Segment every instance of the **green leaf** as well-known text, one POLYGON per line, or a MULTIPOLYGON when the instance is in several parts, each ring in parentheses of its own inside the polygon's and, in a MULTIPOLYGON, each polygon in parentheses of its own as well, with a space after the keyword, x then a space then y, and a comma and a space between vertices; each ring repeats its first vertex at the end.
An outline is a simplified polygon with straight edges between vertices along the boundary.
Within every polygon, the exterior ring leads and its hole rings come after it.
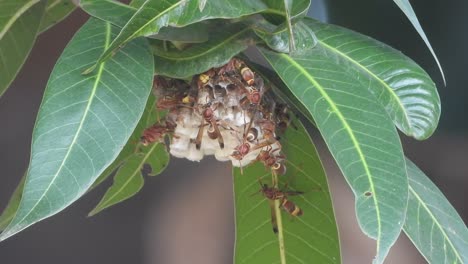
MULTIPOLYGON (((178 16, 170 16, 167 25, 174 27, 182 27, 202 21, 214 19, 234 19, 262 12, 267 12, 278 13, 284 15, 280 10, 268 9, 266 5, 260 1, 241 0, 235 1, 225 0, 207 1, 203 11, 198 9, 199 0, 186 0, 184 11, 178 16)), ((80 5, 84 11, 93 16, 112 23, 119 26, 123 27, 128 20, 133 16, 142 5, 141 1, 134 1, 128 6, 115 1, 101 0, 81 0, 80 5)), ((151 28, 152 24, 147 27, 151 28)), ((154 31, 152 34, 158 33, 154 31)))
POLYGON ((408 192, 408 186, 404 158, 398 134, 390 119, 383 108, 368 91, 366 87, 359 86, 354 76, 346 72, 345 65, 340 64, 335 55, 318 46, 299 56, 295 56, 277 53, 261 49, 262 53, 293 93, 305 106, 311 114, 327 145, 356 196, 356 210, 359 224, 364 233, 370 237, 377 240, 377 252, 375 262, 382 263, 390 248, 398 237, 402 227, 406 211, 408 192))
MULTIPOLYGON (((236 18, 260 12, 266 10, 266 6, 259 1, 249 1, 245 0, 241 1, 208 1, 201 13, 198 7, 198 0, 167 0, 162 2, 155 0, 148 0, 138 9, 128 21, 116 39, 114 39, 110 46, 100 57, 95 65, 85 70, 84 74, 90 73, 102 62, 108 58, 131 39, 141 36, 146 36, 158 33, 161 28, 167 26, 177 26, 182 27, 197 22, 210 19, 219 18, 229 19, 230 18, 236 18)), ((94 16, 96 12, 110 14, 101 6, 104 6, 103 0, 82 0, 82 8, 89 13, 94 16), (102 8, 95 8, 98 3, 102 8)), ((117 8, 120 4, 116 4, 112 8, 117 8)), ((125 12, 116 14, 119 16, 125 12)))
POLYGON ((250 68, 261 75, 265 80, 269 80, 267 84, 270 84, 272 89, 274 93, 290 107, 294 110, 295 113, 299 113, 311 123, 315 126, 315 122, 307 109, 295 96, 274 71, 266 67, 260 65, 256 63, 252 62, 245 58, 243 58, 250 68))
POLYGON ((231 58, 247 48, 250 39, 249 28, 239 24, 233 24, 213 34, 213 37, 207 42, 199 44, 195 44, 182 51, 177 50, 169 51, 165 50, 163 44, 153 46, 153 53, 155 56, 155 70, 156 74, 181 79, 188 78, 199 73, 204 72, 213 67, 218 67, 227 63, 231 58))
POLYGON ((305 50, 313 48, 317 43, 316 37, 313 31, 307 24, 302 21, 299 21, 291 26, 293 30, 293 38, 291 38, 288 28, 283 25, 275 26, 264 20, 256 24, 253 28, 255 33, 272 49, 278 52, 285 53, 290 53, 291 47, 291 39, 295 39, 293 52, 299 54, 305 50))
POLYGON ((97 60, 96 64, 84 71, 83 74, 88 74, 95 70, 100 64, 109 58, 130 41, 138 37, 157 33, 161 27, 167 26, 169 20, 178 18, 185 8, 186 0, 167 0, 163 1, 153 0, 148 0, 139 8, 125 25, 116 37, 112 41, 97 60))
POLYGON ((410 0, 394 0, 394 1, 403 12, 410 21, 420 36, 424 41, 426 45, 430 51, 438 66, 442 76, 444 84, 446 83, 444 73, 441 65, 424 31, 421 26, 415 13, 409 1, 410 0))
POLYGON ((430 136, 436 128, 440 117, 440 100, 435 85, 426 72, 409 58, 405 56, 400 52, 380 42, 352 31, 337 26, 321 23, 312 19, 306 19, 305 23, 315 32, 318 40, 318 45, 342 64, 345 70, 357 77, 354 79, 368 88, 385 108, 395 124, 402 132, 417 139, 424 139, 430 136))
POLYGON ((176 27, 163 27, 157 34, 148 36, 150 38, 175 42, 190 43, 201 43, 206 41, 209 39, 210 31, 212 31, 210 24, 199 22, 200 23, 191 24, 180 28, 176 27))
POLYGON ((234 169, 234 187, 236 218, 236 228, 235 263, 340 263, 340 253, 337 229, 325 174, 316 150, 306 130, 298 120, 293 120, 298 129, 290 127, 282 138, 283 151, 287 159, 287 175, 279 176, 282 188, 288 182, 288 189, 303 191, 303 195, 291 196, 287 197, 304 211, 301 217, 293 217, 278 207, 280 201, 276 201, 275 212, 278 224, 278 234, 274 234, 272 228, 269 203, 259 192, 260 186, 258 179, 262 178, 262 183, 271 186, 273 175, 259 162, 244 168, 242 175, 239 169, 234 169))
POLYGON ((409 197, 407 214, 404 226, 404 231, 429 263, 435 263, 439 264, 446 263, 468 263, 468 229, 459 215, 443 194, 417 166, 408 159, 406 160, 409 180, 409 197))
POLYGON ((165 168, 169 161, 169 155, 164 144, 152 144, 144 149, 144 153, 136 153, 130 156, 118 170, 114 178, 114 183, 107 191, 99 203, 89 214, 90 217, 109 207, 125 200, 136 194, 143 186, 144 182, 143 173, 144 165, 148 164, 151 168, 150 176, 154 176, 161 173, 165 168))
POLYGON ((0 2, 0 96, 5 92, 21 68, 27 57, 35 41, 41 19, 44 13, 45 5, 45 1, 35 0, 5 0, 0 2))
MULTIPOLYGON (((135 3, 134 6, 129 6, 113 1, 95 1, 86 0, 81 1, 81 5, 84 10, 90 14, 98 18, 111 23, 119 27, 124 27, 129 19, 134 15, 141 3, 135 3)), ((157 39, 190 43, 200 43, 208 40, 208 33, 210 29, 209 25, 205 23, 196 23, 181 27, 170 27, 172 26, 163 27, 155 34, 149 33, 147 37, 157 39)))
POLYGON ((129 5, 133 7, 138 8, 142 5, 143 5, 143 3, 147 0, 132 0, 129 5))
POLYGON ((20 183, 19 183, 9 201, 6 208, 4 210, 0 216, 0 231, 5 229, 14 217, 16 213, 19 206, 22 195, 22 191, 23 192, 26 175, 24 175, 21 179, 20 183))
MULTIPOLYGON (((125 26, 127 22, 131 19, 141 5, 131 6, 126 5, 117 1, 99 0, 81 0, 79 4, 82 9, 90 15, 110 23, 121 28, 125 26)), ((137 4, 143 4, 142 2, 137 4)))
POLYGON ((44 15, 40 24, 39 28, 39 32, 43 32, 45 31, 65 18, 72 12, 77 8, 70 0, 48 0, 44 15))
POLYGON ((281 0, 283 1, 275 0, 263 0, 268 7, 266 11, 262 13, 264 18, 275 25, 279 25, 282 24, 286 25, 287 30, 288 24, 292 24, 306 16, 310 6, 311 2, 310 0, 281 0))
POLYGON ((134 154, 137 153, 140 146, 140 139, 143 134, 144 129, 150 126, 155 123, 157 118, 160 113, 155 109, 156 101, 155 96, 150 94, 145 109, 141 118, 132 134, 118 156, 95 181, 88 191, 90 191, 103 182, 115 171, 127 160, 134 154))
POLYGON ((50 77, 36 122, 33 134, 31 160, 21 202, 15 218, 0 236, 1 241, 33 224, 62 210, 83 195, 105 168, 115 159, 132 133, 143 112, 152 85, 153 75, 153 60, 146 40, 142 39, 132 42, 112 59, 100 65, 95 74, 86 76, 81 75, 82 68, 92 65, 109 44, 111 39, 118 31, 109 24, 93 18, 81 28, 68 45, 59 59, 50 77))

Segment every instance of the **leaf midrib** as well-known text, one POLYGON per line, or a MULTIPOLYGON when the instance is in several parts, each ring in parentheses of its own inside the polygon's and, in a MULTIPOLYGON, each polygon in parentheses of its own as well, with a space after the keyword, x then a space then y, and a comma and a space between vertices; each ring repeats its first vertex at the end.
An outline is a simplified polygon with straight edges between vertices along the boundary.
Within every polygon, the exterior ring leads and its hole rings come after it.
POLYGON ((448 241, 448 242, 456 256, 459 261, 460 259, 460 263, 463 263, 461 257, 455 247, 452 243, 445 231, 439 223, 434 215, 433 215, 431 210, 429 209, 421 198, 412 187, 410 184, 408 187, 410 191, 415 197, 421 205, 422 205, 433 221, 437 226, 440 230, 445 240, 448 241))
POLYGON ((24 13, 31 7, 40 1, 41 0, 32 0, 30 1, 24 5, 13 14, 0 32, 0 40, 3 39, 3 38, 8 31, 19 18, 23 13, 24 13))
POLYGON ((339 109, 337 107, 329 96, 324 90, 322 86, 306 71, 294 60, 286 54, 277 54, 288 61, 302 73, 308 79, 315 85, 317 89, 329 104, 336 114, 338 118, 343 125, 345 129, 348 133, 355 148, 359 156, 366 173, 369 183, 372 194, 372 198, 374 203, 378 228, 377 237, 377 256, 379 255, 381 235, 381 226, 380 209, 378 205, 377 199, 377 195, 375 191, 374 183, 367 162, 359 144, 352 130, 339 109))
POLYGON ((413 127, 410 122, 409 116, 400 100, 398 99, 400 99, 396 94, 393 89, 382 80, 376 75, 364 66, 344 53, 337 49, 329 45, 322 41, 323 40, 318 39, 319 42, 325 47, 335 52, 343 57, 363 70, 373 78, 383 85, 390 93, 391 95, 397 103, 399 107, 402 111, 404 113, 405 121, 408 126, 411 130, 413 133, 413 127))
POLYGON ((61 0, 57 0, 51 3, 51 4, 46 7, 45 12, 49 11, 50 10, 56 6, 61 2, 61 0))
MULTIPOLYGON (((125 43, 133 38, 137 35, 146 27, 157 19, 171 11, 177 7, 183 2, 186 0, 180 0, 171 6, 148 21, 136 31, 122 42, 125 43)), ((122 28, 124 28, 129 24, 132 19, 137 13, 135 13, 130 20, 130 21, 126 23, 126 25, 122 28)), ((114 39, 118 39, 119 36, 118 36, 114 39)), ((143 5, 142 8, 144 7, 143 5)))
MULTIPOLYGON (((47 187, 43 192, 41 196, 34 205, 29 211, 18 223, 22 223, 34 210, 42 200, 45 196, 64 167, 64 165, 68 158, 77 140, 79 134, 83 127, 84 122, 86 119, 91 105, 94 100, 96 91, 101 78, 105 63, 102 63, 99 68, 91 93, 89 97, 89 101, 85 109, 84 114, 80 122, 76 133, 65 156, 56 173, 53 177, 50 183, 47 187)), ((109 23, 105 23, 106 27, 106 31, 104 49, 108 47, 110 42, 111 28, 109 23)))

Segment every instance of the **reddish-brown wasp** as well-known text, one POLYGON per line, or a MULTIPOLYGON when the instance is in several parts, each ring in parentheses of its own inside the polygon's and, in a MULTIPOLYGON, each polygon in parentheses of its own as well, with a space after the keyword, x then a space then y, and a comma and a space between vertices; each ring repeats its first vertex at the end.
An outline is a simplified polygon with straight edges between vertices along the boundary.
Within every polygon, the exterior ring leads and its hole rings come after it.
POLYGON ((280 207, 292 216, 296 216, 295 217, 303 215, 303 210, 291 201, 287 199, 289 196, 300 195, 304 193, 300 191, 284 190, 274 187, 270 187, 266 184, 264 184, 259 180, 261 187, 259 191, 264 197, 268 199, 271 211, 271 220, 273 228, 273 232, 276 233, 278 232, 277 222, 276 217, 274 201, 279 199, 280 203, 280 207))
POLYGON ((154 142, 158 142, 162 140, 163 136, 166 134, 174 131, 176 125, 171 123, 171 122, 166 121, 165 125, 158 123, 157 123, 147 128, 143 131, 143 135, 141 136, 140 141, 144 147, 154 142))
POLYGON ((257 157, 257 160, 261 161, 265 166, 265 167, 269 168, 275 173, 278 175, 284 175, 286 172, 286 167, 284 164, 285 156, 280 154, 275 155, 275 152, 279 151, 282 149, 279 147, 274 149, 269 145, 266 150, 261 150, 257 157))
POLYGON ((225 148, 224 147, 224 141, 221 133, 219 129, 218 122, 214 114, 215 109, 212 108, 212 104, 208 103, 201 108, 203 109, 201 112, 202 118, 202 122, 199 129, 197 136, 195 140, 196 148, 200 149, 202 141, 204 129, 205 125, 209 125, 208 134, 208 136, 212 139, 218 139, 218 142, 221 149, 225 148))

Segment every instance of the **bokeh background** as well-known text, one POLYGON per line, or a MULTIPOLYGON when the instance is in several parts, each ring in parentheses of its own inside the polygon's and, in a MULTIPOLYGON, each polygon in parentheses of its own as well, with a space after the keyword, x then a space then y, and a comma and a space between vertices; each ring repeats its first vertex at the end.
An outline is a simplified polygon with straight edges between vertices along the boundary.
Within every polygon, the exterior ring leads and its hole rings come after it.
MULTIPOLYGON (((136 196, 91 218, 85 217, 103 195, 110 182, 96 189, 59 214, 31 227, 0 244, 0 263, 103 263, 216 264, 232 263, 234 236, 231 169, 229 164, 217 162, 210 157, 197 164, 174 158, 166 171, 157 177, 147 178, 143 190, 136 196)), ((428 71, 437 84, 442 101, 442 116, 438 130, 430 139, 423 142, 403 138, 406 154, 426 172, 448 198, 464 219, 468 219, 468 206, 465 194, 468 181, 468 121, 466 117, 468 96, 468 75, 466 71, 468 67, 468 2, 459 0, 446 1, 438 0, 415 0, 411 2, 444 68, 448 84, 444 86, 436 65, 424 44, 407 20, 392 1, 364 0, 360 1, 338 0, 322 1, 314 0, 310 14, 319 19, 347 27, 371 36, 400 50, 412 58, 428 71)), ((84 13, 78 10, 61 23, 40 36, 26 63, 9 90, 0 100, 0 163, 1 173, 0 196, 0 211, 4 207, 28 165, 32 129, 48 77, 56 61, 66 44, 87 17, 84 13)), ((312 131, 327 171, 340 233, 343 263, 371 263, 375 248, 374 242, 361 233, 357 225, 352 194, 316 131, 312 131)), ((426 263, 403 234, 392 250, 385 263, 426 263)))

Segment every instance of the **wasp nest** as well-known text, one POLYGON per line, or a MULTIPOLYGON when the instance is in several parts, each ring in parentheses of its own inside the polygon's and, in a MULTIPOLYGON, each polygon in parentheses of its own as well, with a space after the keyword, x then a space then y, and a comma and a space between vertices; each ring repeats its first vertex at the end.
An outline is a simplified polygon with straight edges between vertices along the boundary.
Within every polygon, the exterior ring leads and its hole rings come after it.
POLYGON ((257 75, 239 59, 232 59, 229 63, 219 68, 214 68, 204 73, 194 76, 190 83, 180 80, 156 76, 154 83, 154 92, 157 97, 157 109, 168 110, 165 119, 146 129, 141 139, 144 145, 161 140, 166 133, 170 135, 170 152, 174 157, 185 158, 194 161, 199 161, 206 155, 213 155, 220 161, 231 161, 234 166, 242 167, 254 161, 260 161, 277 173, 285 174, 284 157, 281 153, 281 145, 275 133, 285 130, 289 122, 289 118, 286 105, 276 102, 265 88, 263 79, 257 75))

